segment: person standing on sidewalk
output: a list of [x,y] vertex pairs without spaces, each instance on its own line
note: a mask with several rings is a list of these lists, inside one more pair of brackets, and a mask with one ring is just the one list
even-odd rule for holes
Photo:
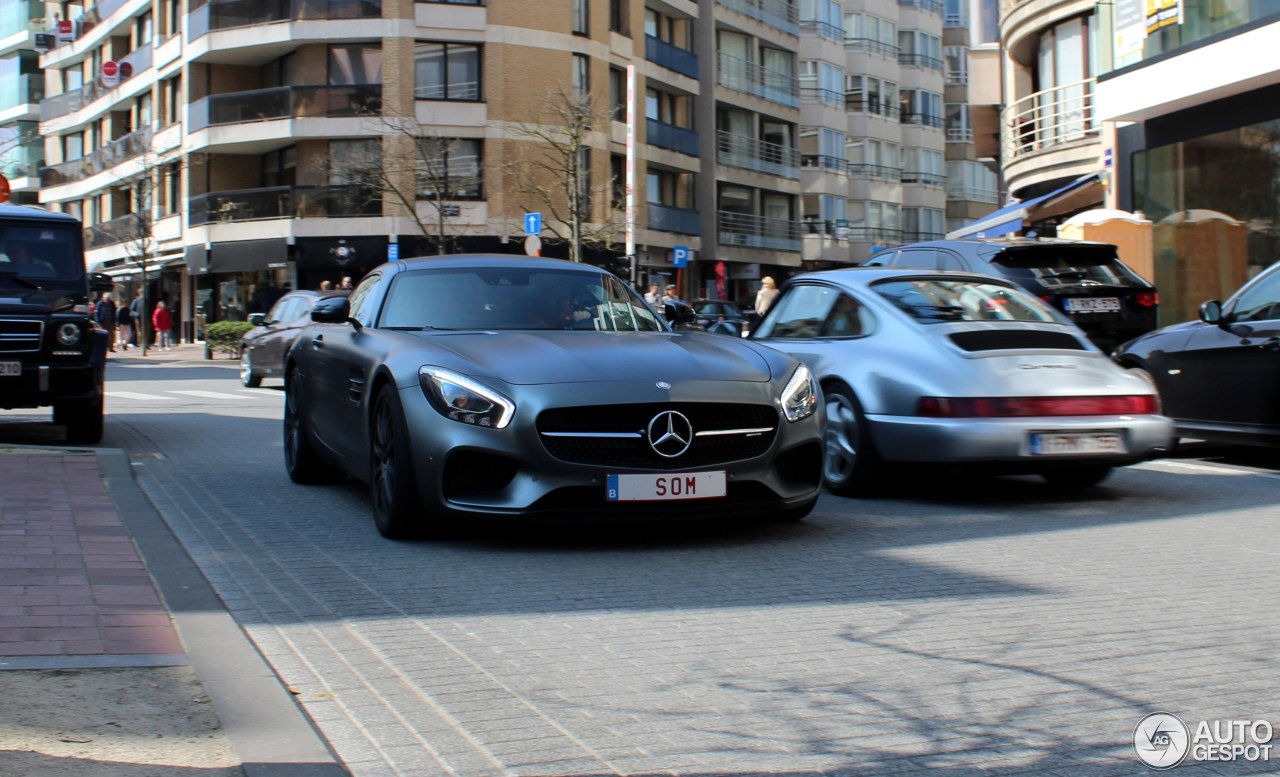
[[147,319],[144,308],[143,295],[143,290],[139,289],[136,293],[134,298],[129,304],[132,319],[134,323],[132,345],[138,348],[145,337],[145,323]]
[[152,316],[153,329],[156,333],[157,347],[166,351],[171,350],[171,336],[172,318],[165,302],[161,299],[157,304]]
[[116,352],[116,306],[109,293],[104,293],[94,307],[94,319],[108,334],[108,341],[109,351]]
[[117,339],[121,349],[127,351],[134,340],[134,325],[133,316],[129,305],[121,304],[116,311],[116,316],[115,320],[117,332]]

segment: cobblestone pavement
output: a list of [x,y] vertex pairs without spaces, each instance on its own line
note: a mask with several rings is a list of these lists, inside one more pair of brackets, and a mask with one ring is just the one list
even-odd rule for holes
[[[921,481],[886,499],[857,501],[825,496],[809,521],[793,526],[532,527],[480,526],[436,542],[392,543],[376,536],[364,488],[351,483],[306,488],[289,483],[280,464],[279,399],[265,393],[250,406],[196,399],[182,410],[112,404],[111,444],[163,455],[136,462],[140,483],[231,609],[357,777],[675,775],[895,775],[925,772],[955,775],[1133,775],[1147,772],[1133,754],[1133,728],[1146,713],[1166,710],[1186,719],[1280,719],[1276,658],[1280,639],[1273,603],[1280,599],[1280,476],[1174,460],[1129,468],[1098,489],[1072,496],[1032,479]],[[1271,762],[1181,766],[1178,774],[1280,773],[1279,757]],[[146,385],[119,380],[116,388],[144,393]]]

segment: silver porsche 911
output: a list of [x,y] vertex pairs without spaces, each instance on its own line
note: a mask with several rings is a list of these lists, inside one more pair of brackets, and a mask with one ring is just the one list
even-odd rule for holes
[[621,518],[763,517],[798,521],[811,511],[821,488],[823,414],[815,380],[800,361],[759,344],[698,332],[675,331],[628,286],[604,270],[563,261],[506,256],[461,255],[399,261],[378,266],[348,297],[321,300],[286,359],[285,462],[291,479],[304,483],[328,482],[344,474],[370,483],[375,525],[384,536],[400,538],[419,534],[448,519],[471,516],[536,517]]
[[827,410],[824,479],[836,493],[855,494],[876,490],[889,463],[970,465],[984,472],[1040,474],[1052,484],[1085,487],[1103,481],[1114,467],[1158,456],[1172,445],[1172,422],[1161,414],[1152,385],[1111,362],[1077,327],[1034,296],[1001,279],[982,275],[896,268],[856,267],[793,277],[751,337],[803,360],[820,382]]

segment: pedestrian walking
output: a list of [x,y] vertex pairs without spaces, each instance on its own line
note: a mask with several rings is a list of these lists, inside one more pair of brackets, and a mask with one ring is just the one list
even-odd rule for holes
[[103,294],[94,307],[94,319],[108,334],[108,347],[111,352],[116,351],[116,306],[109,292]]
[[778,291],[775,280],[769,276],[765,276],[761,282],[761,288],[758,290],[753,308],[757,316],[763,316],[772,304],[778,295]]
[[157,341],[157,347],[166,351],[171,350],[171,339],[172,317],[163,300],[162,300],[157,302],[152,317],[153,328],[156,333]]
[[136,347],[140,346],[140,341],[145,343],[145,325],[147,318],[144,307],[143,294],[143,290],[139,289],[135,294],[134,299],[129,303],[129,307],[134,326],[133,327],[133,338],[131,344]]
[[130,305],[121,304],[116,311],[116,318],[117,342],[122,350],[127,351],[134,340],[134,323]]

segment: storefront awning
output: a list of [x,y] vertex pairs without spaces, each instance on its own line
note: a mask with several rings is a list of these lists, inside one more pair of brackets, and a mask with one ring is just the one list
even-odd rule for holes
[[1019,231],[1028,222],[1033,222],[1083,208],[1101,200],[1101,180],[1098,174],[1092,173],[1081,177],[1050,193],[1006,206],[966,226],[946,234],[947,239],[970,237],[995,237]]

